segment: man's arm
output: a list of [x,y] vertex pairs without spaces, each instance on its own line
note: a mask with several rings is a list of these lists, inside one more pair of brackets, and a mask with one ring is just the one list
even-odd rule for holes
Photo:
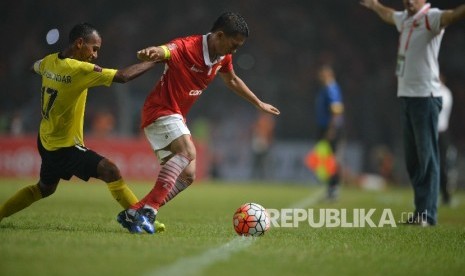
[[163,45],[161,46],[156,46],[148,47],[137,52],[137,58],[140,60],[144,61],[148,61],[159,62],[170,58],[171,56],[170,52],[167,46]]
[[378,0],[361,0],[360,4],[372,10],[377,13],[380,18],[387,23],[393,25],[395,25],[393,14],[395,11],[394,9],[387,7],[378,2]]
[[334,140],[336,138],[337,126],[339,122],[342,118],[344,111],[344,106],[342,103],[338,102],[339,103],[335,103],[331,104],[330,108],[331,112],[331,117],[327,131],[325,137],[330,141]]
[[449,25],[457,22],[463,19],[465,19],[465,4],[461,5],[456,8],[452,10],[447,10],[443,12],[441,16],[441,20],[440,24],[441,28],[447,27]]
[[155,62],[148,61],[144,61],[136,64],[134,64],[122,69],[118,69],[113,79],[113,82],[121,83],[125,83],[141,75],[155,66]]
[[219,73],[226,86],[232,90],[237,94],[245,99],[251,103],[256,107],[262,111],[272,114],[277,115],[281,112],[275,107],[269,104],[262,102],[233,71],[225,73]]

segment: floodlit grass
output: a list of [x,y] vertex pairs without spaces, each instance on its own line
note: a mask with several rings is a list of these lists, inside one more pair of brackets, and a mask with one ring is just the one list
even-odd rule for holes
[[[158,219],[167,225],[167,232],[153,235],[131,235],[118,225],[115,218],[120,209],[102,182],[63,181],[54,195],[33,205],[9,218],[4,219],[0,225],[0,275],[200,275],[465,275],[465,196],[464,192],[455,194],[455,207],[440,207],[439,213],[440,221],[438,226],[427,228],[400,226],[394,227],[388,226],[377,228],[310,227],[308,222],[301,222],[297,228],[271,228],[265,236],[253,239],[239,239],[232,228],[232,214],[241,204],[247,202],[256,202],[268,208],[280,209],[287,208],[304,199],[320,193],[321,187],[313,186],[248,183],[239,184],[220,182],[199,183],[161,209]],[[371,220],[377,223],[383,209],[390,207],[397,223],[401,218],[402,213],[412,211],[411,189],[390,189],[382,192],[364,191],[353,188],[344,188],[339,201],[332,203],[316,203],[302,208],[312,208],[316,212],[323,208],[346,209],[351,222],[353,209],[377,209]],[[35,182],[15,179],[2,179],[0,183],[0,204],[19,189]],[[152,183],[130,183],[136,194],[141,197],[151,188]]]

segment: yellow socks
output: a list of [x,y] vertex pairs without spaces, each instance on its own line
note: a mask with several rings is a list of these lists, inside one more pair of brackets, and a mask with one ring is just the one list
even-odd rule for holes
[[20,190],[3,204],[0,208],[0,222],[4,218],[16,213],[29,206],[36,201],[43,199],[39,188],[37,184],[25,187]]
[[[37,184],[25,187],[18,191],[11,197],[2,205],[0,207],[0,221],[4,218],[16,213],[24,209],[29,206],[36,201],[43,199],[39,188]],[[120,180],[115,181],[107,184],[110,191],[112,195],[118,202],[122,207],[126,209],[138,202],[138,199],[124,182],[121,178]]]
[[124,209],[128,209],[131,206],[138,202],[137,198],[127,185],[125,183],[122,178],[118,180],[113,182],[107,183],[108,188],[115,199]]

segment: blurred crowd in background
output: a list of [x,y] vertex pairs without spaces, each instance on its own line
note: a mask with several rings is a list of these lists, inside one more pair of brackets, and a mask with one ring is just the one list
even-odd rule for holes
[[[361,159],[358,171],[373,172],[392,176],[395,167],[402,171],[404,166],[395,162],[402,162],[402,146],[399,115],[396,94],[395,59],[398,41],[397,30],[379,20],[374,13],[359,5],[358,1],[339,0],[253,1],[242,0],[230,1],[205,0],[193,1],[112,1],[106,0],[88,1],[19,1],[0,2],[0,35],[2,39],[0,46],[0,81],[2,100],[0,104],[0,134],[36,135],[40,118],[40,78],[28,71],[34,61],[49,53],[59,51],[66,46],[68,32],[76,22],[90,22],[100,30],[103,42],[97,63],[103,67],[120,68],[136,61],[136,51],[150,45],[159,45],[179,36],[207,33],[219,13],[230,10],[241,13],[249,24],[250,37],[234,56],[235,71],[255,93],[281,110],[281,114],[272,123],[273,143],[281,143],[281,152],[285,152],[286,146],[301,143],[305,145],[315,140],[314,99],[318,89],[317,70],[322,63],[331,65],[335,70],[337,80],[343,92],[345,108],[345,126],[344,139],[350,152]],[[195,137],[204,141],[221,153],[226,147],[251,152],[255,121],[259,116],[254,108],[244,103],[217,79],[207,90],[193,109],[188,120]],[[159,66],[154,70],[126,85],[113,84],[110,88],[95,88],[90,90],[88,98],[85,130],[87,135],[132,137],[142,135],[139,126],[142,103],[161,74],[164,66]],[[463,126],[465,95],[465,23],[460,23],[446,29],[440,54],[441,71],[454,95],[454,106],[450,121],[451,140],[460,154],[465,152],[465,130]],[[47,32],[56,27],[60,33],[58,42],[49,46],[45,39]],[[456,7],[457,0],[435,0],[431,5],[444,9]],[[382,3],[403,10],[402,0],[384,0]],[[231,158],[218,153],[213,159]],[[213,167],[212,174],[222,174]],[[239,157],[229,162],[241,162]]]

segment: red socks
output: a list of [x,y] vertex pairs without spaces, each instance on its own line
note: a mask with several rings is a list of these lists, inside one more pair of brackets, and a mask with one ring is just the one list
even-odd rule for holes
[[178,194],[187,188],[191,183],[192,185],[192,180],[184,179],[180,177],[179,176],[174,185],[165,198],[163,203],[159,206],[163,206],[164,205],[172,199]]
[[160,171],[155,185],[149,193],[140,201],[136,204],[131,207],[131,209],[137,209],[141,208],[145,205],[148,205],[157,210],[164,202],[168,194],[172,189],[178,177],[191,161],[186,157],[180,154],[176,154],[165,163],[162,167]]

